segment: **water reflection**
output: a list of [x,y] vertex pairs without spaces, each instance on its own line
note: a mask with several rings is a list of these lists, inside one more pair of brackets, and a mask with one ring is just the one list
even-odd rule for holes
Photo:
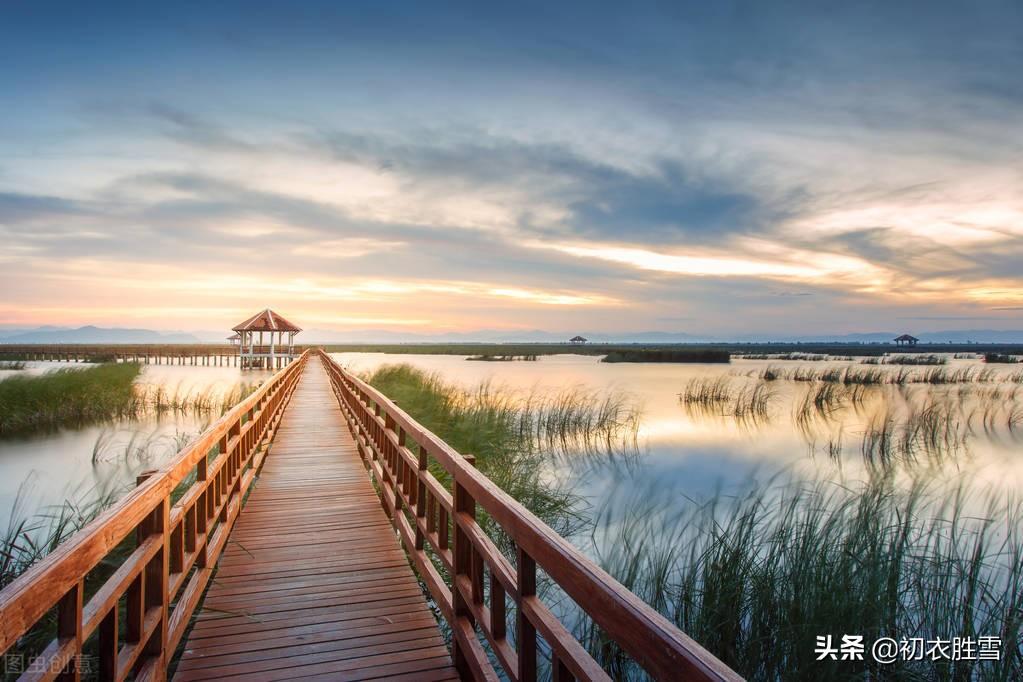
[[[111,493],[118,497],[131,487],[140,471],[161,466],[172,458],[180,447],[203,429],[216,415],[205,409],[191,410],[164,409],[158,414],[147,413],[138,417],[49,433],[0,439],[0,528],[6,528],[15,502],[21,490],[20,513],[31,516],[69,500],[85,504]],[[213,402],[246,383],[260,383],[273,374],[267,371],[241,371],[235,367],[203,366],[144,365],[136,383],[140,391],[151,397],[161,392],[164,398],[200,395],[202,401]],[[83,369],[93,365],[84,363],[28,362],[23,370],[4,370],[4,375],[19,373],[36,375],[62,369]]]
[[730,365],[640,364],[601,364],[594,356],[546,356],[534,362],[469,363],[461,356],[390,355],[367,353],[336,354],[339,362],[360,373],[388,364],[407,363],[469,389],[483,382],[522,393],[560,392],[570,387],[628,397],[641,413],[636,439],[643,458],[637,466],[595,466],[589,458],[556,458],[554,474],[572,481],[578,492],[597,504],[624,477],[640,488],[654,482],[674,499],[704,498],[718,489],[733,490],[748,484],[751,477],[768,478],[784,472],[816,480],[866,480],[880,467],[909,466],[931,470],[935,479],[964,476],[1017,490],[1023,480],[1023,461],[1019,456],[1023,407],[1019,368],[987,366],[976,360],[949,359],[940,367],[862,364],[859,359],[790,361],[737,359]]

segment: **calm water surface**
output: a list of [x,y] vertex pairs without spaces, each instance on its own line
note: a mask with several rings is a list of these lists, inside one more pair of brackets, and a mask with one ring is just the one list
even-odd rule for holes
[[[168,412],[158,417],[122,420],[24,437],[0,439],[0,531],[7,527],[16,500],[21,492],[19,517],[43,513],[67,500],[85,504],[109,491],[119,496],[130,490],[136,476],[144,470],[161,466],[173,457],[178,448],[218,416]],[[162,386],[167,392],[183,394],[212,390],[219,393],[229,391],[240,383],[260,383],[273,373],[262,371],[242,371],[234,367],[144,365],[137,383],[152,386]],[[0,372],[0,378],[20,373],[37,375],[58,369],[81,369],[90,365],[73,363],[31,362],[24,370]]]
[[[355,372],[366,372],[387,364],[408,363],[468,389],[485,382],[520,393],[559,393],[568,387],[621,396],[639,412],[638,454],[595,467],[589,459],[559,459],[550,471],[596,505],[614,490],[655,488],[681,499],[702,499],[720,490],[739,490],[751,481],[788,473],[801,477],[847,480],[865,477],[868,469],[861,451],[864,434],[880,411],[893,410],[897,414],[934,400],[952,400],[967,414],[975,403],[968,440],[955,454],[920,463],[935,480],[953,482],[966,478],[985,485],[1013,490],[1023,489],[1023,429],[982,423],[979,392],[1000,390],[1000,409],[1008,415],[1017,403],[1023,411],[1023,386],[1006,381],[956,386],[873,387],[858,406],[848,406],[800,425],[793,415],[809,385],[791,381],[772,381],[769,417],[741,420],[717,410],[694,410],[680,404],[679,395],[693,379],[727,376],[737,387],[754,385],[756,376],[769,366],[787,371],[858,365],[858,360],[818,362],[736,359],[729,365],[600,363],[597,357],[568,355],[542,357],[534,362],[471,362],[460,356],[341,353],[334,357]],[[163,465],[187,439],[216,417],[169,413],[159,418],[121,421],[23,438],[0,440],[0,526],[5,528],[19,490],[24,490],[22,512],[39,511],[68,499],[86,500],[108,490],[127,491],[140,471]],[[225,392],[240,382],[262,382],[271,374],[225,367],[147,365],[138,381],[163,387],[170,392],[202,391],[211,386]],[[70,365],[65,363],[31,363],[23,372],[35,374]],[[950,360],[948,368],[983,366],[975,360]],[[1007,378],[1018,367],[994,367]]]
[[[521,392],[558,392],[570,387],[622,394],[640,411],[639,456],[619,467],[569,466],[559,473],[571,478],[576,490],[598,502],[611,489],[623,486],[652,487],[688,498],[704,498],[719,490],[741,489],[751,481],[787,474],[847,481],[866,477],[868,469],[862,454],[863,436],[879,413],[889,410],[897,416],[932,401],[957,403],[975,422],[963,447],[932,462],[921,456],[914,469],[925,468],[934,479],[953,483],[967,477],[978,484],[1023,490],[1023,420],[1014,431],[1000,422],[1008,419],[1007,400],[1023,408],[1023,386],[1007,379],[1021,371],[1019,366],[986,366],[976,360],[949,360],[946,369],[990,367],[1006,380],[964,385],[921,385],[869,387],[858,407],[846,406],[801,426],[793,415],[809,384],[783,380],[770,382],[771,398],[768,419],[741,419],[713,410],[686,409],[679,397],[690,381],[703,377],[729,377],[736,387],[752,386],[765,368],[822,370],[829,367],[867,367],[858,361],[793,361],[733,359],[732,364],[606,364],[591,356],[563,355],[540,357],[537,361],[490,362],[466,361],[464,356],[436,356],[365,353],[336,353],[339,362],[357,372],[366,372],[386,364],[407,363],[440,376],[467,389],[486,381]],[[1002,390],[999,422],[988,429],[982,425],[976,392]],[[923,372],[929,367],[907,367],[906,371]],[[885,371],[899,371],[898,366],[884,366]],[[828,449],[840,444],[838,453]]]

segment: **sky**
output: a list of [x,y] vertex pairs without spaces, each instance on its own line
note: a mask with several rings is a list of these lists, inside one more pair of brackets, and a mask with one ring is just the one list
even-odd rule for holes
[[661,331],[730,335],[1023,328],[1023,7],[1019,2],[479,3],[369,2],[67,3],[9,0],[0,5],[0,318],[5,325],[97,325],[189,330],[227,328],[268,305],[306,328],[434,333],[480,330]]

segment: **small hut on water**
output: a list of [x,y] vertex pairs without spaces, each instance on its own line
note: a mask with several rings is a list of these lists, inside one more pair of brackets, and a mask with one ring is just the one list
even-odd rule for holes
[[239,348],[240,368],[276,369],[285,366],[297,357],[294,347],[294,338],[301,328],[267,308],[234,327],[239,337]]
[[899,346],[906,345],[911,346],[916,346],[919,341],[919,339],[908,334],[904,334],[894,339],[895,343]]

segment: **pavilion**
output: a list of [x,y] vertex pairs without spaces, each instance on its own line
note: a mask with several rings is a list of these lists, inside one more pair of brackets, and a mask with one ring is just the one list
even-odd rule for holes
[[585,344],[588,340],[580,335],[577,335],[569,340],[569,343],[574,344]]
[[894,339],[895,343],[900,346],[904,345],[912,346],[916,346],[919,341],[919,339],[908,334],[904,334]]
[[301,328],[267,308],[234,327],[233,330],[239,334],[239,349],[240,367],[244,368],[275,369],[283,367],[298,356],[294,348],[294,338]]

